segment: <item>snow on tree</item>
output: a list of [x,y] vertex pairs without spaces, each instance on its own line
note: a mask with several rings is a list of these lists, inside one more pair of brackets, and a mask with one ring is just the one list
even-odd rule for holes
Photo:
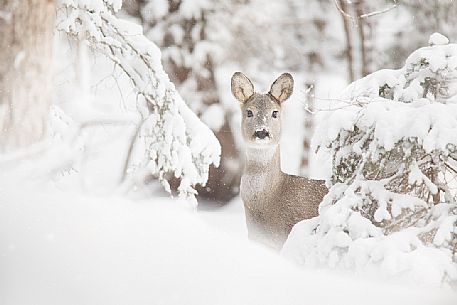
[[137,108],[142,118],[132,145],[127,169],[133,177],[138,173],[146,171],[157,176],[167,190],[171,190],[168,181],[174,177],[180,178],[179,194],[192,198],[196,194],[195,187],[198,184],[204,185],[207,181],[210,164],[218,165],[220,154],[220,146],[214,135],[187,106],[164,71],[160,60],[162,55],[157,47],[142,34],[142,27],[118,18],[114,14],[121,8],[122,0],[99,0],[95,1],[75,0],[60,0],[58,14],[58,29],[77,39],[85,39],[92,48],[111,59],[129,78],[137,93]]
[[144,26],[146,35],[149,38],[161,48],[163,61],[165,70],[168,74],[180,93],[189,104],[190,108],[211,128],[216,135],[222,147],[222,154],[219,168],[211,168],[210,178],[206,186],[198,189],[199,195],[213,200],[228,201],[238,193],[238,188],[242,163],[239,157],[230,123],[233,114],[220,101],[216,79],[216,66],[220,60],[219,55],[223,53],[222,47],[213,41],[214,36],[224,36],[226,25],[218,24],[214,17],[215,12],[223,7],[226,1],[174,0],[148,0],[146,1],[133,1],[125,10],[130,14],[139,18],[140,23]]
[[47,121],[52,98],[52,91],[50,87],[52,76],[51,60],[52,56],[52,42],[55,14],[55,6],[53,1],[27,0],[7,0],[2,2],[0,16],[0,153],[10,152],[27,147],[40,141],[47,135]]
[[389,277],[412,277],[417,281],[436,283],[457,281],[457,165],[457,44],[448,44],[442,35],[434,34],[430,39],[430,46],[418,49],[409,56],[404,67],[398,70],[380,70],[352,83],[343,93],[341,105],[327,115],[318,127],[314,139],[316,148],[332,155],[332,172],[328,179],[329,193],[321,204],[318,217],[298,223],[293,229],[283,249],[283,254],[304,265],[354,269],[360,272],[379,270]]
[[[241,70],[252,77],[259,90],[267,89],[273,75],[287,71],[306,76],[308,82],[313,83],[315,72],[321,71],[332,58],[336,58],[341,51],[335,37],[338,29],[326,27],[331,16],[323,12],[338,14],[330,0],[322,1],[272,1],[259,0],[249,1],[229,0],[207,1],[185,0],[137,0],[130,2],[126,9],[128,13],[139,18],[145,29],[146,35],[162,48],[165,69],[189,105],[216,134],[222,146],[223,155],[219,169],[212,172],[212,177],[208,187],[212,189],[207,195],[221,198],[219,192],[224,193],[230,192],[226,199],[237,194],[243,156],[239,154],[243,149],[242,142],[237,136],[239,132],[239,109],[232,96],[227,81],[235,71]],[[297,121],[296,128],[302,125]]]

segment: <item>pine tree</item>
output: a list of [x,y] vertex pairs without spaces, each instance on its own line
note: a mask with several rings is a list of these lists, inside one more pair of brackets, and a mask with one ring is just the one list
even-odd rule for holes
[[[51,124],[50,111],[52,96],[50,92],[52,58],[51,53],[56,16],[57,29],[70,37],[88,44],[95,51],[106,56],[118,68],[126,75],[137,95],[137,110],[141,117],[132,147],[137,152],[138,160],[131,160],[128,170],[146,171],[157,176],[166,188],[171,177],[180,178],[179,194],[193,199],[195,194],[195,186],[199,184],[204,185],[208,178],[208,169],[211,164],[218,165],[221,148],[214,135],[195,115],[186,105],[163,70],[160,52],[156,46],[143,36],[142,28],[132,23],[118,18],[114,15],[121,8],[122,0],[62,0],[58,1],[34,0],[14,1],[4,0],[0,12],[0,88],[0,121],[2,128],[0,135],[0,153],[8,152],[18,148],[23,148],[18,158],[28,158],[31,145],[52,134],[47,128]],[[39,147],[44,156],[47,150],[52,150],[53,141],[47,141],[45,145]],[[54,109],[53,114],[59,113]]]
[[[457,109],[455,105],[457,98],[457,44],[448,44],[447,38],[439,34],[433,34],[430,39],[430,46],[419,49],[409,56],[404,67],[398,70],[380,70],[351,84],[342,96],[343,103],[321,123],[315,136],[317,146],[332,155],[332,173],[328,180],[330,190],[320,207],[320,217],[297,225],[285,248],[285,253],[297,259],[302,263],[363,269],[375,266],[383,267],[387,259],[393,261],[426,256],[437,263],[432,267],[441,277],[433,280],[457,281],[457,212],[455,184],[457,159]],[[427,279],[427,271],[415,269],[413,263],[408,271]],[[392,276],[407,271],[394,269],[388,271]]]
[[221,103],[215,76],[215,70],[217,62],[217,54],[221,52],[221,48],[212,41],[210,30],[216,31],[212,16],[217,9],[221,9],[222,1],[189,1],[173,0],[167,1],[157,0],[137,1],[135,6],[130,8],[129,12],[139,17],[148,37],[159,45],[162,51],[165,69],[173,82],[196,114],[212,128],[222,146],[223,152],[219,168],[211,168],[209,180],[205,187],[199,189],[199,195],[205,197],[220,201],[227,201],[237,194],[241,170],[241,162],[230,124],[233,114]]

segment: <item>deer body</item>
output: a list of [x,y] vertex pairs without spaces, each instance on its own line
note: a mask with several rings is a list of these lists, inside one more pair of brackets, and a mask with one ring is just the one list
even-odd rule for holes
[[280,121],[281,103],[287,99],[292,92],[293,80],[290,74],[283,74],[273,84],[269,94],[262,94],[254,93],[254,87],[247,77],[237,71],[232,78],[232,92],[240,102],[243,113],[242,124],[243,137],[247,145],[245,169],[241,181],[241,195],[244,205],[249,238],[277,249],[281,248],[293,226],[298,222],[318,215],[318,207],[323,198],[328,191],[322,180],[315,180],[286,174],[281,171],[279,142],[280,136]]

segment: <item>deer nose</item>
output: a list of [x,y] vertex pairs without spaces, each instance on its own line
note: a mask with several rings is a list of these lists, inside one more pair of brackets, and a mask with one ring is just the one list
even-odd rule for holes
[[269,136],[269,132],[265,129],[261,129],[263,130],[258,130],[254,132],[255,137],[260,138],[258,139],[263,139],[268,136]]

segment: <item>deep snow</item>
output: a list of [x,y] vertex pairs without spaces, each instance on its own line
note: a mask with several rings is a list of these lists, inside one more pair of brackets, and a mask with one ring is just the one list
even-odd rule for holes
[[274,253],[247,241],[242,229],[243,221],[239,200],[232,203],[229,212],[193,212],[178,200],[160,197],[137,201],[115,197],[88,197],[76,192],[66,192],[56,189],[51,183],[41,184],[20,181],[3,171],[0,181],[0,304],[168,304],[393,304],[455,304],[456,296],[444,291],[420,290],[342,276],[321,271],[298,268]]

